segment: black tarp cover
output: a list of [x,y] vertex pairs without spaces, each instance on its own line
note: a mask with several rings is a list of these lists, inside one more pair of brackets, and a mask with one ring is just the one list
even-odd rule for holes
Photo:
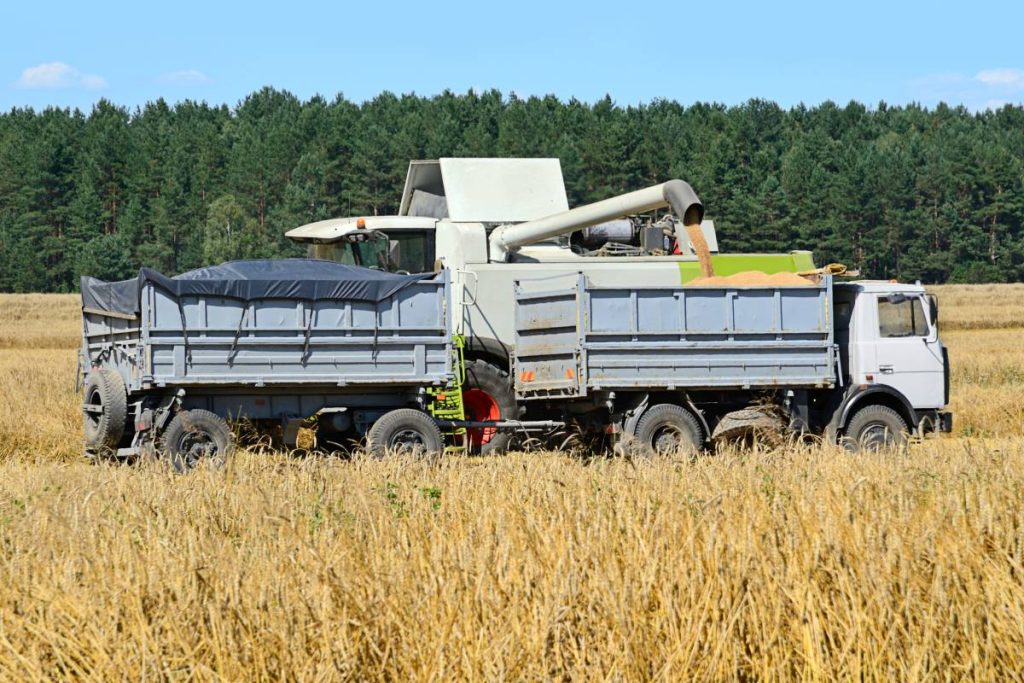
[[236,261],[192,270],[171,278],[149,268],[142,268],[137,278],[116,282],[107,282],[87,276],[81,277],[81,291],[83,307],[126,314],[138,314],[140,310],[140,292],[147,281],[176,296],[193,295],[218,296],[248,301],[263,298],[283,298],[313,300],[335,299],[380,302],[413,283],[431,277],[432,273],[402,275],[324,260],[296,258]]

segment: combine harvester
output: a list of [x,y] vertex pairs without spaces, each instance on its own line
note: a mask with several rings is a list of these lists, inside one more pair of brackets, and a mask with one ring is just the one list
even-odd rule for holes
[[569,210],[557,159],[446,159],[411,163],[399,215],[326,220],[294,229],[288,237],[309,244],[308,273],[293,260],[206,269],[172,279],[149,271],[124,284],[83,280],[86,444],[93,450],[132,456],[149,449],[190,463],[228,447],[226,418],[280,427],[289,446],[303,420],[316,417],[320,437],[349,443],[365,438],[371,450],[401,447],[441,450],[439,427],[448,446],[484,453],[504,450],[512,435],[572,426],[648,452],[700,448],[714,438],[736,438],[753,429],[821,434],[862,449],[902,444],[909,434],[949,429],[947,356],[937,334],[937,303],[918,286],[878,282],[835,282],[831,271],[815,269],[809,251],[784,254],[718,254],[714,227],[689,184],[676,180]]

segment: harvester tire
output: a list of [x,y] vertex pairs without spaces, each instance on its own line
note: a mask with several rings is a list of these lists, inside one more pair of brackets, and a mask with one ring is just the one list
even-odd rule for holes
[[[465,363],[466,382],[463,386],[463,399],[467,420],[477,421],[492,420],[513,420],[518,418],[519,414],[514,392],[508,373],[488,362],[480,359],[476,359]],[[512,435],[492,428],[475,428],[467,430],[470,453],[484,455],[501,454],[507,450]]]
[[417,455],[441,453],[444,447],[444,441],[440,430],[432,418],[419,410],[402,408],[390,411],[377,419],[367,432],[367,452],[374,457],[382,457],[389,453]]
[[183,473],[194,469],[203,463],[214,469],[222,467],[234,449],[234,437],[226,421],[218,415],[209,411],[200,409],[178,410],[162,435],[160,453],[176,472]]
[[89,373],[84,386],[83,399],[83,430],[86,449],[97,454],[107,454],[116,449],[125,431],[127,416],[127,396],[124,382],[120,374],[110,368],[100,369],[94,368]]
[[652,406],[645,411],[636,426],[634,436],[641,453],[649,455],[673,455],[678,453],[693,457],[700,450],[703,442],[703,431],[700,421],[687,409],[675,404],[664,403]]

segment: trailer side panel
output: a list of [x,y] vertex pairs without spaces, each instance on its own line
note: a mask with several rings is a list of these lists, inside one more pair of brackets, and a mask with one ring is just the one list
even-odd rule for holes
[[819,285],[803,287],[592,287],[581,274],[573,287],[549,288],[519,282],[516,293],[516,392],[521,399],[587,396],[587,392],[603,390],[670,390],[703,388],[742,389],[790,387],[832,387],[837,380],[832,317],[832,278],[824,277]]

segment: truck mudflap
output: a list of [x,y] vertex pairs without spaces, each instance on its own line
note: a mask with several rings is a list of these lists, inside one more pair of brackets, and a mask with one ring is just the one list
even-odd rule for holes
[[917,411],[915,416],[918,423],[916,429],[916,433],[920,436],[924,437],[928,434],[937,433],[951,433],[953,428],[953,414],[947,411],[929,410]]

